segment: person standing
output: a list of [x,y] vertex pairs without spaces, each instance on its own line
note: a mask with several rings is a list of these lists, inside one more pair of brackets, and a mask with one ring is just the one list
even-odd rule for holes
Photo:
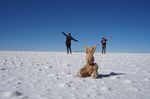
[[69,54],[69,51],[71,55],[72,53],[71,44],[71,40],[74,40],[72,41],[78,42],[78,40],[74,39],[71,35],[71,33],[65,34],[67,33],[62,32],[62,34],[66,37],[66,41],[65,42],[67,50],[67,54]]
[[102,47],[102,54],[106,54],[106,45],[107,39],[103,37],[101,41]]

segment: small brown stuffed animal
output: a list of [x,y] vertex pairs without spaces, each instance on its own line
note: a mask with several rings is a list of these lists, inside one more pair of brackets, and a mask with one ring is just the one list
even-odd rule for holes
[[94,47],[89,48],[91,47],[85,47],[86,53],[86,60],[87,64],[85,66],[84,64],[84,68],[83,66],[78,73],[78,76],[81,77],[86,77],[91,76],[93,78],[97,78],[98,76],[98,66],[95,62],[94,64],[94,56],[93,55],[96,49],[96,46],[92,46]]

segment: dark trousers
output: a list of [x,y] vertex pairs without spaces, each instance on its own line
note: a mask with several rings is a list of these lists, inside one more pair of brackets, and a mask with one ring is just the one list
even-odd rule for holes
[[103,46],[102,49],[102,54],[106,54],[106,46]]
[[66,44],[67,49],[67,53],[68,55],[70,51],[70,55],[71,53],[72,55],[71,44]]

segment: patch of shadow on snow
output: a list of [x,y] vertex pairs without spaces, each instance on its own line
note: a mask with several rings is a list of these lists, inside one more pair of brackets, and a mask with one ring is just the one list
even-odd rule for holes
[[118,73],[112,72],[109,74],[99,74],[97,78],[99,79],[109,77],[114,76],[127,74],[125,73]]

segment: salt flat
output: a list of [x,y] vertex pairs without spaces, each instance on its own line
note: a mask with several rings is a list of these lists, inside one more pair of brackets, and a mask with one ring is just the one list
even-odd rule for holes
[[93,79],[90,77],[84,78],[80,78],[76,77],[76,74],[82,66],[86,63],[85,58],[85,53],[75,53],[67,55],[65,52],[29,52],[1,51],[0,54],[0,99],[150,99],[150,53],[110,53],[103,55],[100,53],[94,53],[95,58],[95,62],[99,65],[99,76],[97,79]]

